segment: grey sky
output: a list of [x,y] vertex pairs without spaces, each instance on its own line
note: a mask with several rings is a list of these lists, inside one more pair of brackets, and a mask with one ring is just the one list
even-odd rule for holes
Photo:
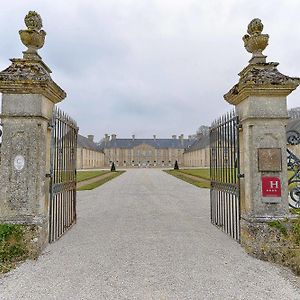
[[[134,133],[139,137],[151,137],[154,133],[159,137],[169,137],[173,134],[193,134],[199,125],[204,124],[209,125],[213,119],[231,108],[223,99],[223,94],[237,82],[239,73],[247,64],[251,56],[243,47],[242,37],[246,32],[248,23],[255,17],[261,18],[265,26],[263,31],[270,35],[269,45],[264,53],[268,56],[267,60],[280,62],[279,71],[290,76],[300,76],[300,20],[299,16],[300,0],[269,0],[263,1],[253,0],[80,0],[6,1],[2,0],[0,15],[0,40],[0,66],[2,70],[9,65],[9,58],[20,57],[25,48],[19,40],[18,30],[25,28],[24,17],[29,10],[35,10],[41,14],[47,35],[45,46],[39,53],[52,70],[54,80],[67,91],[68,97],[60,106],[79,123],[81,135],[95,134],[98,141],[105,133],[116,133],[120,137],[127,137]],[[288,107],[299,106],[300,91],[295,91],[288,100]]]

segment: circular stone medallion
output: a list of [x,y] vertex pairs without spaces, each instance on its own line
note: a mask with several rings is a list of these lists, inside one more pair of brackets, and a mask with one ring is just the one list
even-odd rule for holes
[[15,169],[19,171],[23,169],[25,165],[25,158],[21,155],[17,155],[14,160],[14,165]]

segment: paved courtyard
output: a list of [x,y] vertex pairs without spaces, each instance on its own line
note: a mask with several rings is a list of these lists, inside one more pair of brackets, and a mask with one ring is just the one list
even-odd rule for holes
[[80,192],[78,196],[78,223],[63,238],[48,247],[42,256],[36,261],[28,261],[0,280],[0,299],[63,299],[180,299],[286,299],[300,299],[300,290],[296,288],[298,280],[288,271],[268,263],[257,260],[247,255],[239,245],[209,223],[209,191],[197,188],[168,175],[159,170],[147,169],[130,170],[110,182],[92,191]]

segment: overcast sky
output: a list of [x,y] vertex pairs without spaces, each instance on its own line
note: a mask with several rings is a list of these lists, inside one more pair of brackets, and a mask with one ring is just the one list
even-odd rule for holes
[[[263,53],[268,56],[267,60],[280,62],[279,71],[287,75],[300,77],[300,0],[294,0],[243,0],[63,0],[23,1],[15,0],[7,1],[1,0],[0,23],[0,66],[1,70],[10,65],[9,58],[20,57],[25,48],[19,40],[18,30],[26,28],[23,20],[28,10],[35,10],[42,15],[44,28],[47,33],[45,45],[39,52],[45,62],[53,71],[52,78],[69,94],[60,107],[78,121],[81,135],[94,134],[99,141],[105,133],[116,133],[118,137],[130,137],[133,133],[138,137],[152,137],[153,133],[160,137],[169,137],[173,134],[193,134],[201,124],[209,125],[218,116],[228,111],[231,107],[223,99],[223,95],[238,81],[238,74],[247,64],[251,56],[243,47],[242,37],[246,32],[248,23],[254,18],[260,18],[264,25],[264,32],[270,35],[269,46]],[[300,88],[289,97],[288,107],[300,106]]]

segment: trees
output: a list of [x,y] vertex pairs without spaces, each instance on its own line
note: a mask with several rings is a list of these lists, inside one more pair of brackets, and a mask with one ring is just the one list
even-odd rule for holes
[[198,137],[205,136],[209,134],[209,131],[210,127],[205,125],[201,125],[196,132],[196,137]]

